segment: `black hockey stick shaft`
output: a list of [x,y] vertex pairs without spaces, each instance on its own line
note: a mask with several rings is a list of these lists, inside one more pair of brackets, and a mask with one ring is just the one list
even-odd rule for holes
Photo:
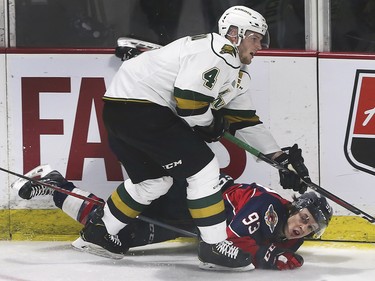
[[[347,202],[316,184],[312,183],[305,182],[309,187],[323,196],[331,200],[341,206],[345,208],[355,214],[358,215],[372,223],[375,223],[375,218],[370,215]],[[289,171],[287,168],[275,161],[269,158],[265,155],[253,147],[239,139],[230,134],[227,131],[224,135],[224,138],[253,155],[276,168],[276,169],[284,171]]]
[[137,218],[145,222],[151,223],[152,224],[157,225],[164,228],[181,234],[187,237],[197,238],[198,236],[197,234],[186,230],[169,225],[153,219],[142,215],[138,215]]
[[[40,181],[26,176],[0,167],[0,170],[18,177],[21,178],[34,182],[34,183],[48,187],[58,192],[66,194],[70,196],[75,197],[102,207],[106,204],[104,202],[87,197],[56,186],[46,183]],[[188,237],[197,237],[197,234],[178,228],[158,221],[144,216],[142,215],[138,215],[137,218],[138,219],[145,222],[154,224],[164,228],[181,234]]]

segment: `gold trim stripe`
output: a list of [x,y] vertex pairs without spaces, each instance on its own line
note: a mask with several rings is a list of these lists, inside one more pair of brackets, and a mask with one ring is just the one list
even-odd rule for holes
[[192,217],[197,219],[210,217],[214,215],[218,214],[224,211],[224,205],[223,201],[221,201],[217,203],[205,208],[193,209],[189,208],[190,214],[191,212]]
[[131,208],[122,201],[117,191],[112,193],[111,197],[110,197],[113,203],[119,211],[120,211],[124,214],[129,217],[134,218],[140,214],[140,212]]

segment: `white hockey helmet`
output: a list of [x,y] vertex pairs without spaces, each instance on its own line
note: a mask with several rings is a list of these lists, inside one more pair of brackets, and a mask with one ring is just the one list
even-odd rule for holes
[[262,44],[263,49],[269,47],[270,38],[269,40],[268,26],[264,17],[259,13],[247,7],[243,6],[233,6],[225,11],[218,21],[218,28],[220,36],[226,36],[231,26],[234,26],[238,28],[238,32],[239,38],[237,46],[241,43],[241,39],[243,39],[246,31],[251,31],[256,32],[263,35]]

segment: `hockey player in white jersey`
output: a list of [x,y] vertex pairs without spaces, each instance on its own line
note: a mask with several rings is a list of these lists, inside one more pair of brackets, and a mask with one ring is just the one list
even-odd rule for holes
[[304,164],[300,149],[295,145],[286,154],[281,150],[272,136],[259,119],[251,103],[248,88],[250,80],[247,69],[257,51],[268,44],[269,40],[266,21],[263,16],[253,10],[243,6],[235,6],[225,11],[219,21],[219,34],[213,33],[181,38],[157,50],[149,51],[124,62],[112,81],[104,97],[103,119],[108,133],[109,142],[113,151],[126,170],[129,178],[114,191],[106,202],[102,215],[94,216],[81,231],[81,236],[84,241],[98,245],[112,252],[119,253],[126,252],[117,236],[118,232],[129,224],[154,200],[167,192],[170,188],[174,179],[187,179],[187,204],[191,215],[199,231],[200,241],[198,247],[198,255],[203,269],[253,270],[252,257],[227,240],[224,205],[218,185],[219,181],[219,167],[217,159],[206,143],[219,140],[226,130],[246,142],[258,148],[261,152],[286,165],[291,164],[300,176],[293,173],[280,173],[282,186],[303,192],[306,188],[300,178],[309,181],[308,171]]

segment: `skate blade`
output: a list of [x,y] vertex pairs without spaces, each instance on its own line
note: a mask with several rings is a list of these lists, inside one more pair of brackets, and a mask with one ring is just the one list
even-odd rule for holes
[[95,244],[88,242],[85,241],[80,237],[74,241],[71,245],[73,249],[83,252],[91,254],[98,256],[112,259],[116,259],[118,260],[124,258],[124,254],[118,254],[110,252],[103,248]]
[[252,264],[242,267],[234,267],[236,268],[222,266],[215,264],[203,262],[200,262],[199,267],[200,269],[214,271],[225,271],[240,272],[249,271],[255,269],[255,266]]
[[[47,164],[45,165],[41,165],[36,167],[24,175],[26,177],[38,180],[39,178],[43,177],[52,171],[52,168],[50,167],[51,166]],[[12,188],[18,191],[25,183],[29,181],[28,179],[20,178],[11,184],[11,188]]]

